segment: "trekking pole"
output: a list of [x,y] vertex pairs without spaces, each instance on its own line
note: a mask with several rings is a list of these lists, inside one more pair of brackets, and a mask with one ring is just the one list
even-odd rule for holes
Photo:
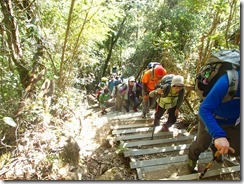
[[202,179],[205,174],[212,165],[215,160],[221,155],[218,150],[217,152],[216,150],[216,152],[213,158],[212,159],[207,165],[204,170],[199,177],[199,179]]
[[[155,124],[155,120],[154,121],[153,128],[151,140],[153,140],[155,128],[156,127]],[[158,111],[158,102],[157,105],[156,111]],[[155,119],[155,117],[153,118]]]
[[[208,163],[203,172],[200,174],[199,179],[202,179],[205,174],[213,164],[213,163],[221,154],[220,155],[219,151],[216,151],[214,156],[212,160]],[[230,147],[230,151],[233,153],[236,151],[234,149]]]

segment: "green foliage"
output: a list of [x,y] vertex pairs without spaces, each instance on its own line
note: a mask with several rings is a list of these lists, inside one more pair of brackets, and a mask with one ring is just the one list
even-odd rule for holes
[[[75,0],[74,8],[70,15],[70,7],[71,1],[63,0],[43,0],[41,1],[12,1],[13,13],[11,20],[16,20],[16,27],[8,30],[8,25],[4,25],[4,13],[1,5],[0,15],[3,19],[0,29],[1,48],[0,53],[0,99],[1,103],[0,114],[0,137],[6,148],[9,148],[16,143],[16,135],[20,141],[26,130],[32,130],[35,126],[38,131],[43,128],[43,124],[57,127],[64,123],[71,112],[79,106],[87,108],[85,101],[87,95],[84,91],[95,87],[102,74],[103,69],[106,68],[106,76],[110,73],[112,66],[118,66],[120,72],[126,77],[133,75],[136,76],[151,61],[161,62],[168,72],[182,74],[185,78],[187,83],[193,84],[196,71],[201,60],[205,59],[211,50],[228,47],[239,49],[238,36],[238,30],[240,33],[240,2],[233,0],[229,1],[225,0],[138,0],[131,1],[125,0]],[[41,96],[41,85],[46,78],[57,81],[63,72],[63,89],[56,87],[55,93],[52,97],[52,106],[47,107],[45,96]],[[77,151],[75,155],[70,154],[68,145],[63,153],[59,155],[63,161],[75,164],[79,162]],[[26,69],[26,73],[34,78],[25,79],[33,84],[27,89],[21,85],[23,78],[19,71],[21,66]],[[188,99],[196,115],[199,103],[196,95],[191,94]],[[67,44],[64,53],[64,70],[61,72],[61,62],[64,42],[67,35]],[[57,158],[50,156],[43,161],[43,165],[49,165]],[[119,146],[115,151],[120,154],[127,149]],[[69,32],[66,32],[69,14],[71,18]],[[41,73],[43,67],[46,71],[39,79],[35,78]],[[14,30],[18,30],[15,35],[6,36]],[[72,88],[78,85],[80,89],[79,93]],[[13,45],[18,45],[19,49],[13,49]],[[77,102],[77,96],[82,96]],[[114,44],[111,51],[111,44]],[[19,55],[15,55],[19,51]]]
[[118,145],[118,147],[116,149],[116,153],[119,154],[123,154],[124,151],[128,151],[129,149],[120,145]]

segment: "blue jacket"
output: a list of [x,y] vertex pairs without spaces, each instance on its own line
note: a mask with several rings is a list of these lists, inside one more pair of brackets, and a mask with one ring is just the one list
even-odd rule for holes
[[[224,98],[227,93],[229,87],[227,74],[226,74],[222,76],[221,76],[214,85],[209,93],[201,104],[199,110],[199,115],[203,122],[206,126],[212,138],[226,137],[226,132],[218,125],[230,124],[234,124],[240,115],[240,99],[234,99],[224,103],[222,103],[223,98]],[[240,71],[239,69],[238,74],[239,80],[238,89],[236,97],[240,97]],[[227,120],[221,119],[216,119],[214,115],[224,118],[228,119]]]

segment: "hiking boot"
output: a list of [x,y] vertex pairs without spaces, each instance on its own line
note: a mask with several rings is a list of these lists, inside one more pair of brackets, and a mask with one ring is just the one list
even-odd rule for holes
[[141,117],[144,118],[146,118],[146,114],[144,113],[142,113]]
[[197,161],[195,161],[189,158],[189,155],[188,157],[188,162],[187,166],[188,164],[188,168],[191,174],[192,173],[197,173],[197,170],[196,172],[195,168],[197,164]]
[[166,124],[163,124],[161,130],[163,132],[168,132],[169,130]]

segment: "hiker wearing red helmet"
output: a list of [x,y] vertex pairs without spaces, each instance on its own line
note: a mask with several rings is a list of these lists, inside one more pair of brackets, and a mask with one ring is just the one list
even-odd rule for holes
[[142,77],[142,81],[141,79],[142,85],[142,94],[143,98],[142,105],[142,117],[145,118],[146,116],[146,114],[149,110],[149,105],[151,108],[155,104],[153,98],[149,97],[149,93],[155,89],[155,88],[159,83],[163,77],[164,76],[167,74],[166,70],[160,65],[158,65],[154,68],[152,68],[146,71]]

